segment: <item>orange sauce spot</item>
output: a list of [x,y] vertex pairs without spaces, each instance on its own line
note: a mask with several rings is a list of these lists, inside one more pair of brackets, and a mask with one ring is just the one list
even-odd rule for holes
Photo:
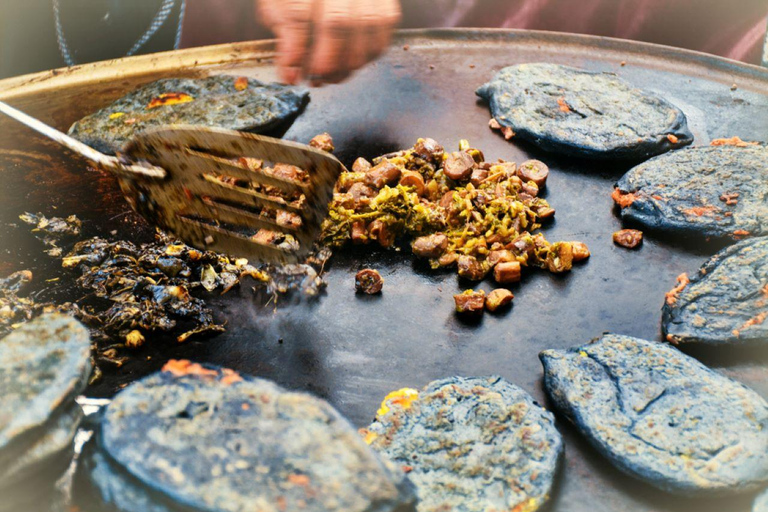
[[164,93],[152,99],[146,108],[151,109],[163,106],[186,103],[194,101],[193,97],[185,93]]
[[683,210],[683,214],[684,213],[688,215],[702,216],[708,214],[714,213],[714,212],[718,211],[718,208],[713,206],[701,206],[699,207],[693,207]]
[[738,229],[733,232],[733,235],[736,237],[741,237],[748,236],[751,234],[747,231],[742,229]]
[[193,363],[188,360],[177,360],[171,359],[163,366],[162,371],[170,373],[178,377],[188,375],[195,375],[203,377],[215,377],[219,374],[217,371],[204,368],[203,366],[197,363]]
[[678,137],[672,134],[667,134],[667,136],[666,137],[669,142],[673,144],[677,144],[679,141]]
[[690,282],[690,281],[686,273],[681,273],[677,278],[677,285],[669,292],[665,294],[665,300],[668,305],[674,305],[676,302],[679,294]]
[[712,140],[710,143],[713,146],[722,146],[727,145],[739,147],[744,147],[752,145],[757,145],[757,142],[748,142],[744,141],[737,136],[734,136],[730,138],[721,138]]
[[248,79],[242,76],[237,78],[234,82],[234,86],[235,90],[240,91],[247,89],[248,85]]
[[241,409],[244,410],[248,410],[250,409],[250,405],[248,403],[244,403],[241,405]]
[[228,386],[234,383],[243,381],[242,377],[234,371],[230,369],[224,369],[222,373],[224,376],[220,380],[221,383]]
[[307,486],[310,484],[310,480],[307,475],[295,474],[290,474],[288,477],[288,481],[293,484],[301,486]]
[[768,311],[765,311],[758,314],[754,317],[746,321],[740,328],[733,331],[733,333],[736,337],[740,337],[740,332],[747,328],[751,326],[758,325],[762,324],[768,317]]
[[621,208],[625,208],[631,205],[637,198],[635,194],[627,192],[626,193],[615,187],[611,196],[615,203],[619,205]]
[[566,101],[564,97],[559,97],[557,100],[558,105],[561,112],[568,113],[572,111],[566,102]]
[[410,473],[413,469],[413,467],[408,465],[404,465],[400,468],[406,473]]

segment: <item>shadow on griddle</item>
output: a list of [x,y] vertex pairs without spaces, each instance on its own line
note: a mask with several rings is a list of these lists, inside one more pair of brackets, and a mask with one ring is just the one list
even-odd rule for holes
[[[768,345],[760,346],[743,344],[743,345],[726,344],[719,346],[692,343],[676,345],[676,348],[690,356],[695,358],[709,367],[726,368],[733,366],[748,365],[758,365],[768,366]],[[768,374],[768,370],[761,368],[762,373]]]

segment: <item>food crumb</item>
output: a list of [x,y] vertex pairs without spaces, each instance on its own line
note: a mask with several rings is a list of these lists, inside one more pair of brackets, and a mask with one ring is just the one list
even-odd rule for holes
[[738,87],[736,83],[733,83],[730,88],[731,91],[734,91],[738,89]]
[[408,51],[410,48],[411,47],[407,44],[403,46],[403,50],[406,51]]
[[621,61],[620,64],[621,68],[622,67],[626,66],[626,61]]
[[379,272],[373,269],[362,269],[355,275],[355,288],[356,292],[371,295],[380,293],[382,289],[384,281]]
[[679,141],[678,137],[672,134],[667,134],[667,136],[666,137],[669,142],[673,144],[677,144]]
[[613,240],[616,244],[626,248],[631,249],[638,247],[642,243],[643,235],[642,231],[631,229],[623,229],[614,233],[613,234]]
[[309,146],[331,153],[335,150],[333,142],[331,135],[326,132],[323,133],[319,134],[312,138],[309,143]]
[[515,296],[509,290],[502,288],[491,290],[486,299],[485,306],[490,312],[494,312],[503,307],[511,303]]
[[486,293],[482,290],[475,291],[471,289],[467,289],[463,293],[454,295],[455,307],[457,313],[469,316],[477,315],[481,315],[484,309],[486,301]]

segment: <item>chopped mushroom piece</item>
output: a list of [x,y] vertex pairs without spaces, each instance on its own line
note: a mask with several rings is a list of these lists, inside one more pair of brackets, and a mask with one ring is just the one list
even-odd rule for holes
[[355,288],[356,292],[371,295],[380,293],[382,289],[384,281],[379,272],[373,269],[365,269],[358,271],[355,277]]
[[463,181],[469,179],[475,164],[473,157],[466,152],[462,151],[450,153],[446,158],[444,165],[444,172],[447,177],[456,181]]
[[371,169],[367,172],[364,179],[365,183],[377,189],[381,189],[386,185],[395,185],[400,178],[402,173],[399,167],[389,162],[382,162]]
[[331,135],[326,132],[321,134],[317,135],[310,140],[309,146],[331,153],[335,150]]
[[400,180],[400,184],[406,187],[413,187],[418,196],[423,196],[425,192],[425,185],[424,180],[422,176],[419,172],[413,171],[403,171]]
[[352,172],[358,173],[359,172],[366,172],[372,168],[372,164],[369,161],[362,157],[358,157],[353,163],[352,168]]
[[511,261],[509,262],[502,262],[497,264],[494,268],[494,278],[496,282],[504,284],[518,282],[521,278],[521,264],[516,261]]
[[435,234],[423,236],[415,239],[412,245],[413,252],[418,256],[432,259],[440,257],[448,247],[448,237],[441,233],[435,233]]
[[515,296],[509,290],[502,288],[491,290],[486,299],[485,306],[489,311],[494,312],[503,307],[511,303]]
[[641,244],[643,237],[642,231],[631,229],[623,229],[613,234],[613,240],[616,244],[626,248],[632,249],[637,247]]
[[460,255],[458,259],[458,272],[459,276],[475,281],[483,280],[489,269],[486,267],[473,256],[465,255]]
[[475,291],[469,288],[460,294],[454,295],[455,309],[457,313],[467,315],[479,315],[483,312],[486,300],[486,293],[482,290]]
[[549,172],[548,166],[539,160],[529,160],[522,163],[517,170],[518,177],[524,182],[532,181],[537,185],[539,189],[544,188]]
[[574,242],[569,242],[572,248],[573,257],[573,261],[576,262],[589,258],[591,254],[589,250],[587,245],[583,242],[573,241]]

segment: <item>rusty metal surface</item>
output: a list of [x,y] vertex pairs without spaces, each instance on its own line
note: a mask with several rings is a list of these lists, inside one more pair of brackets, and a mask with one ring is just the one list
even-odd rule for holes
[[[466,137],[490,159],[522,160],[536,157],[551,165],[546,197],[557,210],[557,221],[543,231],[549,240],[575,239],[587,242],[593,256],[564,277],[531,271],[513,290],[516,296],[511,312],[487,316],[478,324],[465,324],[454,317],[452,295],[467,285],[450,272],[433,272],[404,252],[358,250],[333,256],[327,292],[314,302],[264,306],[267,298],[254,296],[247,284],[211,301],[229,329],[220,337],[179,346],[165,339],[137,353],[137,358],[88,391],[93,396],[109,396],[118,386],[159,367],[168,358],[186,357],[217,363],[326,397],[359,427],[368,424],[385,392],[404,386],[420,387],[432,379],[455,375],[499,374],[522,387],[546,405],[537,355],[542,349],[575,346],[607,331],[660,340],[660,311],[664,295],[681,272],[694,272],[718,247],[647,234],[643,248],[632,252],[613,245],[610,234],[621,226],[610,198],[611,185],[628,169],[626,164],[591,163],[542,153],[531,145],[507,142],[487,127],[489,112],[474,96],[474,89],[503,66],[522,62],[545,61],[615,72],[635,85],[655,91],[683,109],[699,146],[718,136],[768,141],[768,70],[696,53],[656,46],[590,37],[525,31],[461,30],[403,32],[390,52],[345,83],[313,90],[309,106],[283,136],[303,143],[322,130],[333,134],[339,159],[348,166],[358,156],[370,157],[410,145],[420,136],[431,136],[450,148]],[[128,210],[112,177],[87,170],[79,160],[0,118],[0,275],[22,267],[34,270],[41,299],[73,297],[72,276],[53,263],[16,217],[25,210],[83,217],[85,235],[117,236],[138,240],[151,236],[146,226]],[[272,42],[213,47],[145,57],[0,82],[0,97],[61,129],[139,85],[161,77],[230,73],[273,81]],[[700,500],[672,497],[617,472],[560,417],[558,425],[566,440],[565,460],[549,511],[636,512],[748,511],[751,497]],[[768,354],[765,350],[741,348],[695,349],[684,350],[768,397]],[[354,295],[354,272],[367,266],[379,269],[386,281],[380,298]],[[43,279],[60,278],[47,285]]]

